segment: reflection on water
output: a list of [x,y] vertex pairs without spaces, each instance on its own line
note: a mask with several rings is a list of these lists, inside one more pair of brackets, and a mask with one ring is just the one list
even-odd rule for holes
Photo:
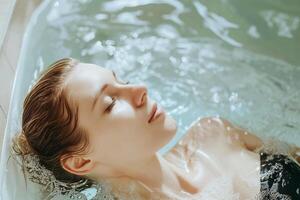
[[228,35],[228,34],[230,30],[228,29],[233,28],[237,29],[240,27],[236,24],[232,23],[228,21],[223,17],[218,15],[217,14],[212,12],[210,13],[207,8],[202,4],[199,2],[194,2],[194,5],[199,14],[203,19],[204,23],[205,26],[219,37],[228,43],[232,45],[237,47],[241,47],[243,45],[242,44],[236,41]]
[[282,1],[267,0],[263,2],[256,0],[251,1],[227,0],[212,1],[142,0],[122,1],[124,0],[104,1],[81,0],[77,1],[56,0],[58,1],[48,1],[48,5],[36,20],[44,26],[34,28],[41,36],[33,39],[31,45],[34,50],[32,62],[37,68],[50,63],[54,60],[66,56],[71,56],[79,59],[84,62],[90,62],[114,69],[123,80],[129,80],[133,83],[147,85],[149,89],[149,95],[166,109],[178,121],[179,129],[176,140],[183,134],[190,123],[200,116],[219,115],[262,136],[275,136],[286,141],[295,143],[300,141],[300,96],[299,92],[300,84],[300,62],[299,58],[300,46],[300,31],[299,24],[300,2],[296,0]]

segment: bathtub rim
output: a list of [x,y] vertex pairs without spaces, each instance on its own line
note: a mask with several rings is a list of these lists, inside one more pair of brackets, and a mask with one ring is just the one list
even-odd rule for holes
[[22,82],[19,81],[24,80],[24,76],[26,68],[27,67],[23,64],[27,55],[25,50],[28,49],[29,40],[28,38],[30,37],[38,17],[45,8],[52,0],[43,0],[36,8],[32,14],[25,29],[22,39],[19,57],[17,64],[15,75],[12,86],[11,93],[8,110],[6,123],[5,124],[2,149],[1,149],[0,172],[0,191],[4,191],[0,195],[0,199],[10,199],[11,195],[15,196],[15,194],[11,194],[6,190],[8,186],[4,184],[6,183],[8,178],[7,173],[8,171],[7,166],[10,153],[10,149],[11,141],[14,135],[20,131],[19,123],[20,123],[21,116],[18,116],[17,104],[20,103],[23,105],[23,97],[21,93],[22,89],[21,88]]

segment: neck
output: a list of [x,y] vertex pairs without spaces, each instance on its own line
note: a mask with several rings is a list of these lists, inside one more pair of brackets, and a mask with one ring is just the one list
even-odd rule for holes
[[156,154],[147,161],[142,164],[143,165],[136,169],[134,171],[131,175],[131,177],[138,180],[146,186],[153,190],[157,190],[155,189],[161,190],[163,187],[174,188],[178,189],[179,187],[176,174],[172,168],[170,167],[170,163],[164,159],[161,155],[157,154]]
[[158,191],[175,193],[179,191],[185,191],[189,193],[194,193],[198,192],[198,189],[192,185],[191,181],[186,178],[181,170],[173,165],[163,157],[157,153],[151,157],[143,162],[141,162],[137,165],[134,165],[134,167],[128,168],[123,172],[131,178],[137,180],[149,190],[152,191]]

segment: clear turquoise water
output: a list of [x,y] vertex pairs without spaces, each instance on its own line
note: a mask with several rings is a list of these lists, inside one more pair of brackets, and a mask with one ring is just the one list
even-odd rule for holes
[[27,66],[32,66],[36,69],[35,78],[43,67],[62,57],[69,56],[74,57],[84,62],[89,62],[101,65],[116,71],[121,79],[137,84],[147,84],[149,91],[149,96],[163,106],[178,122],[179,129],[177,135],[168,147],[172,146],[185,132],[190,123],[199,117],[217,115],[228,119],[235,124],[255,133],[261,136],[271,136],[300,145],[300,9],[300,1],[296,0],[281,1],[277,0],[251,0],[246,1],[236,0],[191,1],[163,0],[101,1],[81,0],[75,1],[60,0],[43,2],[48,5],[42,9],[32,29],[35,37],[29,37],[28,57],[25,62]]

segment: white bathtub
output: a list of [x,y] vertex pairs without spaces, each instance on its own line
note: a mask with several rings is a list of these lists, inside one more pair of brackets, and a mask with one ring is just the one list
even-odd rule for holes
[[[83,48],[76,52],[85,59],[94,63],[116,67],[118,71],[124,77],[128,71],[129,77],[137,81],[145,81],[149,86],[155,100],[161,100],[175,116],[182,129],[199,116],[215,115],[219,114],[261,136],[275,136],[283,140],[299,145],[299,137],[300,115],[298,109],[300,93],[295,89],[300,88],[300,71],[296,64],[299,60],[290,46],[296,49],[297,39],[283,43],[288,39],[273,35],[274,45],[278,39],[282,44],[281,60],[273,54],[273,49],[277,46],[268,45],[267,41],[258,40],[261,35],[269,36],[270,32],[258,34],[256,28],[252,26],[254,22],[247,22],[247,16],[241,20],[237,13],[225,12],[224,16],[215,14],[227,9],[240,11],[223,2],[223,7],[206,5],[200,2],[186,5],[180,1],[173,0],[155,1],[135,1],[127,6],[125,1],[113,0],[104,4],[98,9],[111,9],[116,17],[112,23],[101,23],[108,18],[109,14],[97,13],[93,19],[99,20],[99,24],[86,24],[95,29],[84,36],[82,46],[77,47],[74,40],[75,48]],[[0,168],[0,194],[2,200],[23,199],[39,199],[39,188],[28,182],[27,189],[22,173],[11,158],[8,162],[11,138],[20,130],[20,122],[23,100],[34,79],[38,77],[43,68],[61,56],[70,55],[72,48],[51,49],[52,44],[45,40],[44,31],[47,25],[47,20],[51,20],[54,25],[58,24],[58,29],[49,29],[53,35],[58,34],[57,38],[66,36],[63,28],[59,27],[61,23],[65,23],[71,19],[59,15],[54,9],[49,13],[52,8],[59,5],[63,0],[52,1],[45,0],[34,13],[27,28],[24,38],[14,80],[3,144]],[[121,33],[113,38],[122,44],[113,46],[107,29]],[[119,50],[117,56],[124,56],[123,59],[115,60],[111,59],[112,55],[110,50]],[[133,71],[148,72],[151,76],[140,79]],[[92,43],[96,33],[106,38]],[[135,68],[131,64],[135,58],[141,63]],[[143,27],[148,23],[154,26],[153,31]],[[150,6],[160,8],[150,12],[147,6],[151,2]],[[149,16],[153,16],[164,22],[157,20],[152,23]],[[136,6],[140,6],[136,12],[128,12]],[[170,144],[182,136],[184,129],[181,132]],[[192,15],[185,10],[185,5],[191,9]],[[130,58],[137,52],[138,56],[131,60],[125,60]],[[106,44],[105,54],[99,51]],[[182,29],[181,22],[185,23],[187,30]],[[127,45],[131,47],[127,51],[121,51]],[[143,14],[141,10],[148,14],[140,18],[136,17]],[[230,22],[233,15],[237,23]],[[154,66],[156,71],[151,71],[149,66]],[[81,0],[83,6],[89,0]],[[278,5],[270,5],[272,11]],[[140,34],[146,34],[144,38],[138,38]],[[134,42],[142,42],[137,47]],[[44,48],[34,49],[37,45]],[[40,54],[47,55],[46,60]],[[179,16],[185,14],[185,19]],[[105,29],[101,33],[98,29]],[[144,54],[145,49],[150,52]],[[12,174],[15,170],[19,174]],[[78,16],[74,15],[73,21]],[[243,9],[248,10],[247,5]],[[247,33],[249,26],[251,31]],[[123,7],[126,12],[122,12]]]
[[32,32],[32,28],[35,24],[36,18],[39,14],[43,8],[44,4],[39,7],[32,16],[25,33],[24,36],[17,67],[12,89],[12,94],[10,100],[10,104],[8,113],[7,122],[4,134],[3,143],[1,154],[0,173],[0,199],[6,200],[21,199],[33,199],[33,197],[39,200],[39,188],[36,186],[32,188],[32,183],[28,182],[27,187],[24,178],[23,172],[20,171],[20,166],[11,157],[9,160],[10,150],[10,146],[12,137],[20,130],[20,119],[22,108],[24,98],[27,92],[37,70],[30,66],[26,60],[27,52],[31,51],[28,37],[34,37],[34,32]]

